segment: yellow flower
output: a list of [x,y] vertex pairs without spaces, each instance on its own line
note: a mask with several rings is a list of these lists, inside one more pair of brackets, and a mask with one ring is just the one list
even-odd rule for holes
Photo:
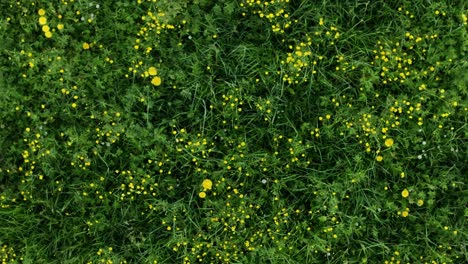
[[404,189],[401,193],[401,194],[403,198],[407,198],[409,195],[409,191],[406,189]]
[[422,206],[424,203],[425,202],[421,199],[420,198],[417,202],[418,207],[419,206]]
[[403,211],[401,215],[403,216],[401,217],[407,217],[409,214],[409,212],[405,210],[406,211]]
[[82,48],[86,50],[90,48],[90,45],[86,42],[84,42],[82,46]]
[[153,78],[151,82],[154,86],[158,86],[161,85],[161,78],[157,76]]
[[157,69],[154,67],[150,67],[148,70],[149,75],[155,76],[157,73]]
[[384,143],[386,147],[390,147],[394,144],[394,140],[392,138],[388,138],[384,141],[386,142]]
[[46,12],[45,11],[44,9],[40,9],[39,8],[38,13],[40,16],[44,16]]
[[38,21],[40,25],[45,25],[47,22],[47,18],[42,16],[41,16]]
[[205,190],[211,190],[212,188],[212,181],[209,179],[205,179],[204,181],[203,179],[202,185]]
[[50,27],[46,25],[42,26],[42,31],[45,32],[49,32],[50,31]]
[[51,38],[52,36],[52,32],[48,31],[46,32],[45,33],[45,37],[47,38]]
[[383,160],[383,157],[379,155],[379,156],[376,157],[376,159],[379,163],[380,162]]
[[200,192],[199,195],[199,197],[203,199],[204,198],[206,197],[206,193],[204,192]]
[[64,27],[64,25],[62,24],[58,24],[57,27],[57,29],[62,30]]

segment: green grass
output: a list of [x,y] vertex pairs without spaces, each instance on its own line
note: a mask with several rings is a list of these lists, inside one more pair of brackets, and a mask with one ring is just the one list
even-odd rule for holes
[[[467,7],[464,1],[268,1],[232,0],[116,1],[32,1],[0,2],[0,193],[0,257],[4,263],[467,263],[467,157],[468,66]],[[157,69],[157,75],[149,74],[150,66]]]

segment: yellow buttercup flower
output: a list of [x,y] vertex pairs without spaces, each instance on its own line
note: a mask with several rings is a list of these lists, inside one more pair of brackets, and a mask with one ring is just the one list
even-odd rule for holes
[[46,12],[45,11],[44,9],[40,9],[39,8],[38,13],[40,16],[44,16]]
[[404,189],[401,193],[401,194],[403,198],[407,198],[409,195],[409,191],[406,189]]
[[205,190],[211,190],[212,188],[212,184],[213,184],[211,180],[209,179],[205,179],[204,181],[203,179],[202,185]]
[[151,82],[154,86],[158,86],[161,85],[161,78],[157,76],[153,78]]
[[82,48],[86,50],[90,48],[90,45],[86,42],[84,42],[82,46]]
[[379,156],[376,157],[376,159],[379,163],[380,162],[383,160],[383,157],[379,155]]
[[47,18],[43,16],[41,16],[38,21],[40,25],[45,25],[47,22]]
[[46,25],[42,26],[42,31],[45,32],[49,32],[50,31],[50,27]]
[[150,67],[148,70],[149,75],[155,76],[156,74],[157,76],[157,69],[154,67]]
[[386,147],[390,147],[394,144],[394,140],[392,138],[388,138],[384,141],[386,142],[384,143]]
[[403,216],[401,217],[407,217],[409,214],[409,212],[405,210],[406,211],[403,211],[401,215]]
[[424,200],[420,199],[417,201],[417,205],[420,206],[422,206],[424,204]]
[[62,30],[64,27],[64,25],[62,24],[58,24],[57,27],[57,29]]
[[48,31],[46,32],[45,33],[45,37],[47,38],[51,38],[52,36],[52,32]]
[[200,192],[199,195],[199,197],[203,199],[204,198],[206,197],[206,193],[204,192]]

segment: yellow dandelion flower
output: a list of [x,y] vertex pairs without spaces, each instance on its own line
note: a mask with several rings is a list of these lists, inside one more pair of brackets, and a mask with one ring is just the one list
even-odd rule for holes
[[401,194],[403,198],[407,198],[409,195],[409,191],[406,189],[404,189],[401,193]]
[[394,144],[394,140],[392,138],[388,138],[384,141],[386,142],[384,143],[386,147],[390,147]]
[[148,70],[149,75],[155,76],[156,74],[157,76],[157,69],[154,67],[150,67]]
[[206,197],[206,193],[204,192],[200,192],[199,195],[199,197],[203,199],[204,198]]
[[48,31],[46,32],[45,33],[45,37],[47,38],[51,38],[52,36],[52,32]]
[[40,16],[44,16],[46,12],[45,11],[44,9],[40,9],[39,8],[38,13]]
[[422,206],[424,204],[424,200],[420,199],[417,201],[417,205],[420,206]]
[[153,78],[151,82],[154,86],[158,86],[161,85],[161,78],[157,76]]
[[211,190],[212,188],[212,184],[213,184],[211,180],[209,179],[205,179],[204,181],[203,179],[202,185],[205,190]]
[[86,42],[85,41],[82,45],[82,48],[86,50],[90,48],[90,45]]
[[49,32],[50,31],[50,27],[48,25],[44,25],[43,27],[42,25],[42,31],[45,32]]
[[379,155],[379,156],[376,157],[376,159],[379,163],[380,162],[383,160],[383,157]]
[[40,25],[45,25],[47,22],[47,18],[43,16],[41,16],[38,21]]
[[64,27],[64,25],[62,24],[58,24],[57,27],[57,29],[62,30]]
[[404,210],[401,214],[402,217],[407,217],[409,214],[409,212],[405,210],[405,212]]

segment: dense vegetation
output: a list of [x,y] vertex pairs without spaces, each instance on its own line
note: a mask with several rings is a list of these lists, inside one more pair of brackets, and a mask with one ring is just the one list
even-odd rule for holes
[[79,0],[20,0],[0,2],[0,163],[0,260],[7,263],[468,263],[467,244],[467,112],[468,61],[467,6],[465,1],[398,0],[394,1],[206,0],[99,1]]

